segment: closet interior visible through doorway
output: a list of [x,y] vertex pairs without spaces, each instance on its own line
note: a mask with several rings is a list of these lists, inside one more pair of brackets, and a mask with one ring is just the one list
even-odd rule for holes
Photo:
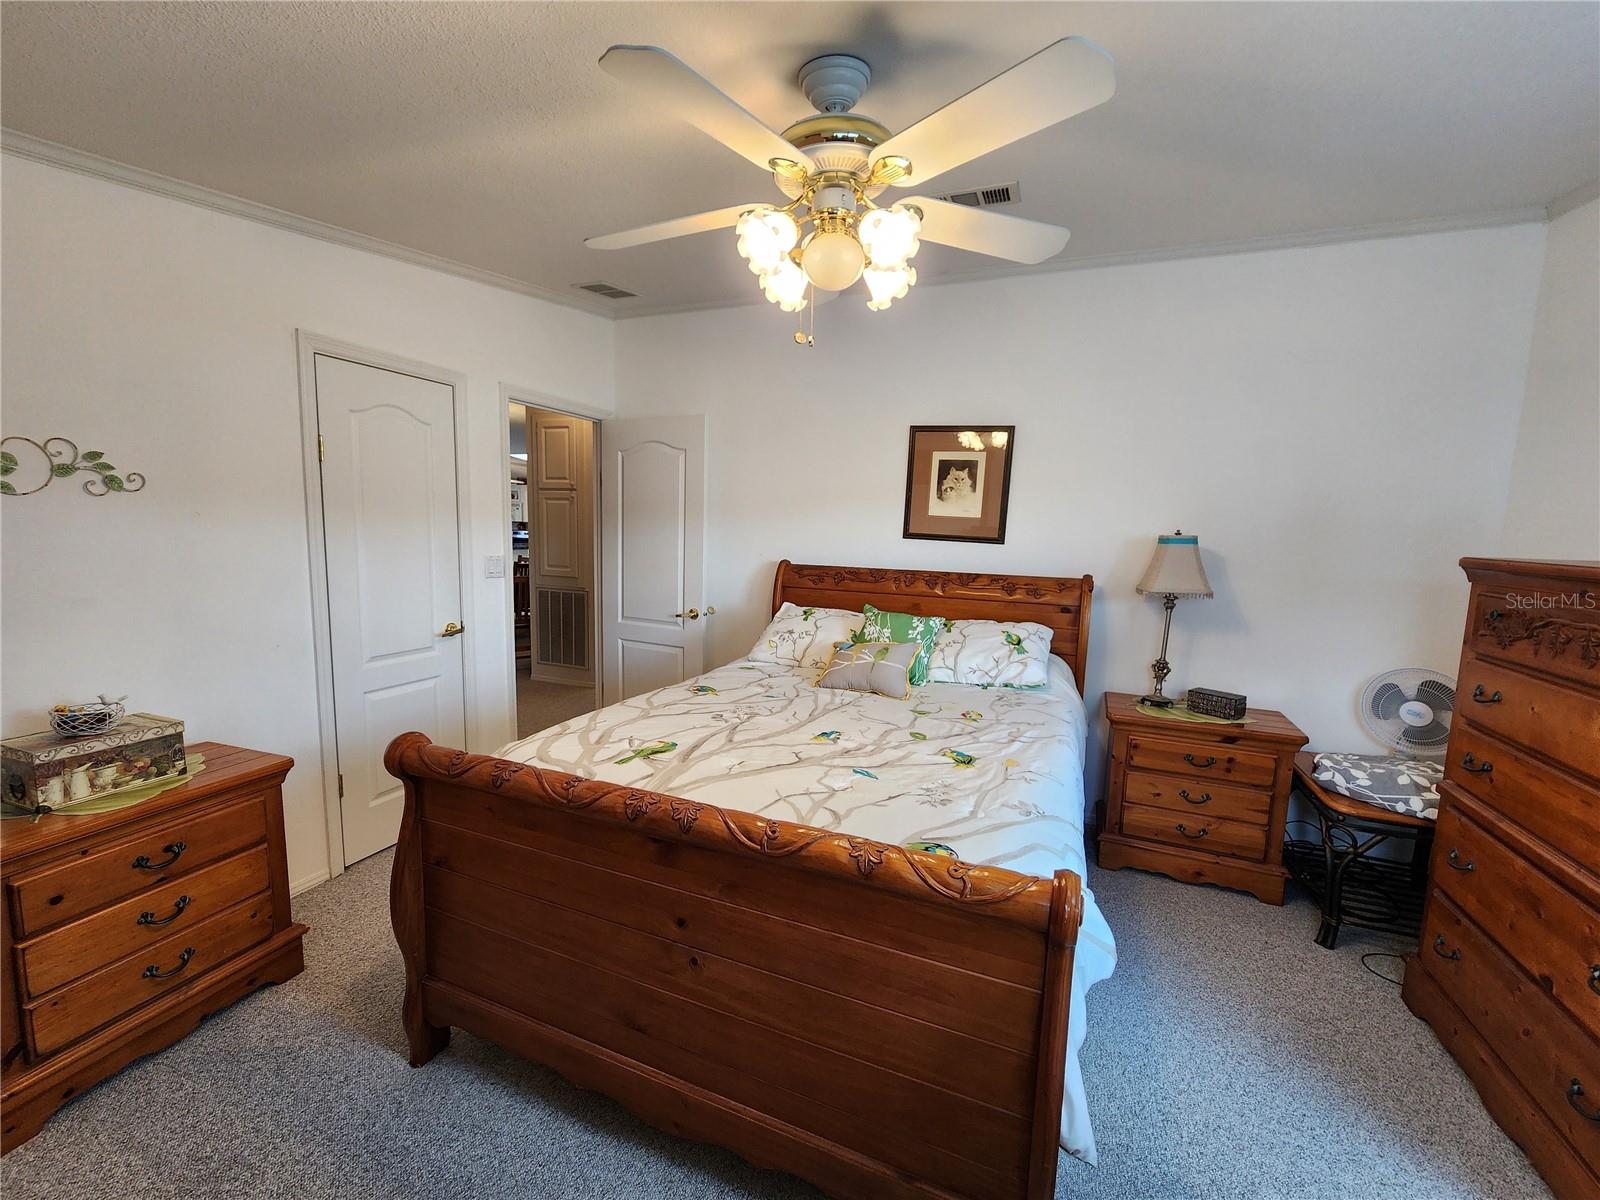
[[592,420],[516,400],[507,400],[510,456],[506,467],[509,492],[511,596],[517,737],[524,737],[598,707],[596,607],[597,426]]

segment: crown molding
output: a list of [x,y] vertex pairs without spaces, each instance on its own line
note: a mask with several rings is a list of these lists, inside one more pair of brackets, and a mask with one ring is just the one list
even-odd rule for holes
[[1595,179],[1553,199],[1547,207],[1548,220],[1553,220],[1583,205],[1600,198],[1600,179]]
[[0,152],[97,178],[338,245],[409,263],[612,320],[616,312],[586,298],[534,285],[498,273],[408,247],[36,137],[8,128],[0,129]]
[[[596,301],[528,283],[501,274],[400,245],[6,128],[0,130],[0,151],[333,243],[457,276],[612,320],[620,320],[758,306],[762,301],[758,292],[745,299],[682,305],[651,304],[620,311]],[[923,279],[919,288],[1079,270],[1308,247],[1549,221],[1600,196],[1600,181],[1592,181],[1546,204],[1460,215],[1335,228],[1284,235],[1184,245],[1053,260],[1037,265],[1001,265]]]

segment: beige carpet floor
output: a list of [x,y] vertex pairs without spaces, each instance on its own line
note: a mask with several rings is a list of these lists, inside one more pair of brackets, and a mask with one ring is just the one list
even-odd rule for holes
[[576,686],[531,680],[527,675],[524,667],[517,668],[517,718],[518,738],[525,737],[593,710],[596,706],[594,688],[590,685]]
[[[4,1200],[192,1200],[203,1197],[597,1200],[816,1200],[819,1193],[787,1175],[753,1168],[727,1152],[674,1139],[640,1123],[619,1106],[459,1030],[448,1049],[422,1070],[408,1068],[398,1014],[402,973],[387,914],[388,852],[297,898],[294,915],[310,925],[304,974],[219,1013],[180,1044],[136,1063],[64,1107],[37,1138],[0,1160]],[[1102,1157],[1097,1168],[1062,1157],[1057,1200],[1522,1200],[1549,1196],[1524,1157],[1484,1112],[1471,1086],[1430,1032],[1403,1007],[1396,987],[1362,968],[1363,952],[1404,948],[1400,940],[1349,931],[1331,953],[1314,946],[1315,908],[1301,896],[1279,909],[1240,895],[1133,871],[1093,872],[1090,881],[1122,947],[1118,971],[1088,995],[1089,1037],[1082,1060]]]

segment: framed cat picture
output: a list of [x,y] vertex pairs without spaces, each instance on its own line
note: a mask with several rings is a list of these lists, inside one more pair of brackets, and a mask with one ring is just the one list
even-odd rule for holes
[[1001,543],[1005,540],[1012,454],[1015,443],[1015,426],[911,426],[909,448],[903,538]]

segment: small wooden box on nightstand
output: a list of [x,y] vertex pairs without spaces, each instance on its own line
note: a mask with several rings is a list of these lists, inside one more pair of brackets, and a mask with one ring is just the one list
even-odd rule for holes
[[1246,724],[1213,724],[1147,716],[1137,711],[1138,696],[1107,692],[1103,710],[1109,725],[1109,756],[1098,860],[1105,870],[1129,866],[1160,872],[1182,881],[1210,883],[1249,891],[1266,903],[1283,904],[1287,872],[1282,863],[1282,842],[1295,755],[1309,740],[1283,713],[1249,708]]

